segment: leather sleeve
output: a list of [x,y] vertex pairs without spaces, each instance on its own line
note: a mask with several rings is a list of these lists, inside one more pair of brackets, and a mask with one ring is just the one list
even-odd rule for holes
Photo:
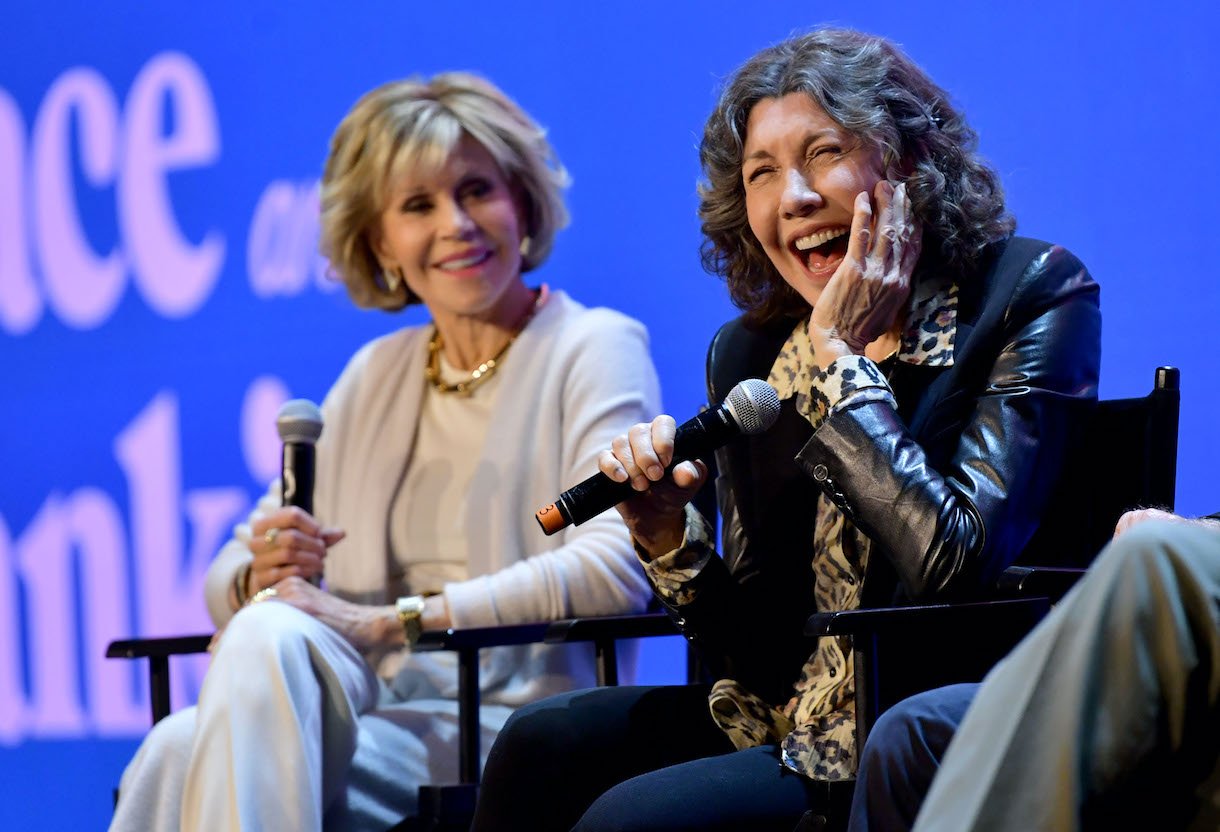
[[943,440],[934,429],[918,444],[890,405],[872,401],[834,413],[820,426],[798,457],[805,470],[858,527],[874,541],[873,557],[887,556],[910,599],[969,593],[990,582],[1019,555],[1033,533],[1058,476],[1068,443],[1096,399],[1100,352],[1099,291],[1079,261],[1063,249],[1054,246],[1030,262],[1020,276],[1003,316],[986,329],[1000,339],[992,366],[979,390],[954,390],[936,407],[947,414],[968,407],[964,428],[955,434],[955,445],[936,454],[946,461],[937,467],[929,462],[929,452]]

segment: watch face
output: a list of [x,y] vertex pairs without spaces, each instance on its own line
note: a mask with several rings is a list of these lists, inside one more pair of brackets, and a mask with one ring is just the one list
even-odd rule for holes
[[420,595],[403,598],[399,598],[396,603],[398,617],[403,626],[408,645],[414,645],[421,635],[421,618],[424,607],[424,600]]
[[418,617],[424,611],[425,603],[423,596],[410,596],[412,597],[399,598],[396,605],[398,614],[403,617]]

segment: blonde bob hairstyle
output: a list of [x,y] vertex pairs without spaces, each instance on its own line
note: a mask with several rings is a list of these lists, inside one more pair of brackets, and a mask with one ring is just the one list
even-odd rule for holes
[[429,79],[414,78],[387,83],[365,94],[342,120],[332,138],[321,184],[320,248],[358,306],[395,310],[418,301],[402,281],[392,290],[373,248],[371,234],[377,229],[394,181],[406,174],[428,175],[442,167],[464,134],[473,137],[492,155],[520,203],[529,245],[523,246],[521,272],[538,267],[549,256],[556,233],[567,224],[568,216],[561,194],[570,179],[546,138],[545,131],[512,100],[487,80],[464,72],[448,72]]

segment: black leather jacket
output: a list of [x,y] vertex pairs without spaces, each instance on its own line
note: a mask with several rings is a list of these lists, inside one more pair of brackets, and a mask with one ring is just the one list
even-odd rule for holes
[[[717,453],[723,559],[714,558],[694,580],[699,590],[692,604],[670,607],[671,614],[717,678],[732,677],[773,704],[785,701],[811,647],[801,628],[814,609],[811,561],[815,499],[823,490],[873,542],[861,599],[864,607],[977,593],[1016,560],[1035,530],[1069,444],[1095,402],[1100,358],[1099,290],[1081,263],[1065,249],[1017,237],[994,246],[976,280],[961,283],[953,367],[928,367],[898,363],[889,375],[899,411],[882,402],[864,402],[831,415],[815,432],[787,399],[778,422],[767,434],[738,441]],[[765,377],[795,322],[756,331],[737,320],[724,325],[709,348],[709,397],[716,403],[742,378]]]

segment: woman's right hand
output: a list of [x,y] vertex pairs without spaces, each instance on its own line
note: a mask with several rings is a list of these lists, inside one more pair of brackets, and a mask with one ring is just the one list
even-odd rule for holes
[[617,508],[637,544],[652,558],[665,554],[681,545],[685,529],[684,507],[699,489],[707,475],[707,466],[699,460],[682,462],[668,475],[665,470],[673,460],[676,421],[668,415],[660,415],[650,423],[635,424],[626,435],[620,435],[613,440],[611,449],[602,452],[597,460],[600,471],[616,482],[629,482],[638,495],[619,504]]
[[297,507],[290,506],[277,509],[252,523],[249,547],[254,556],[248,583],[248,597],[290,576],[298,576],[307,580],[322,574],[327,548],[343,539],[345,532],[340,529],[323,527],[309,514]]

